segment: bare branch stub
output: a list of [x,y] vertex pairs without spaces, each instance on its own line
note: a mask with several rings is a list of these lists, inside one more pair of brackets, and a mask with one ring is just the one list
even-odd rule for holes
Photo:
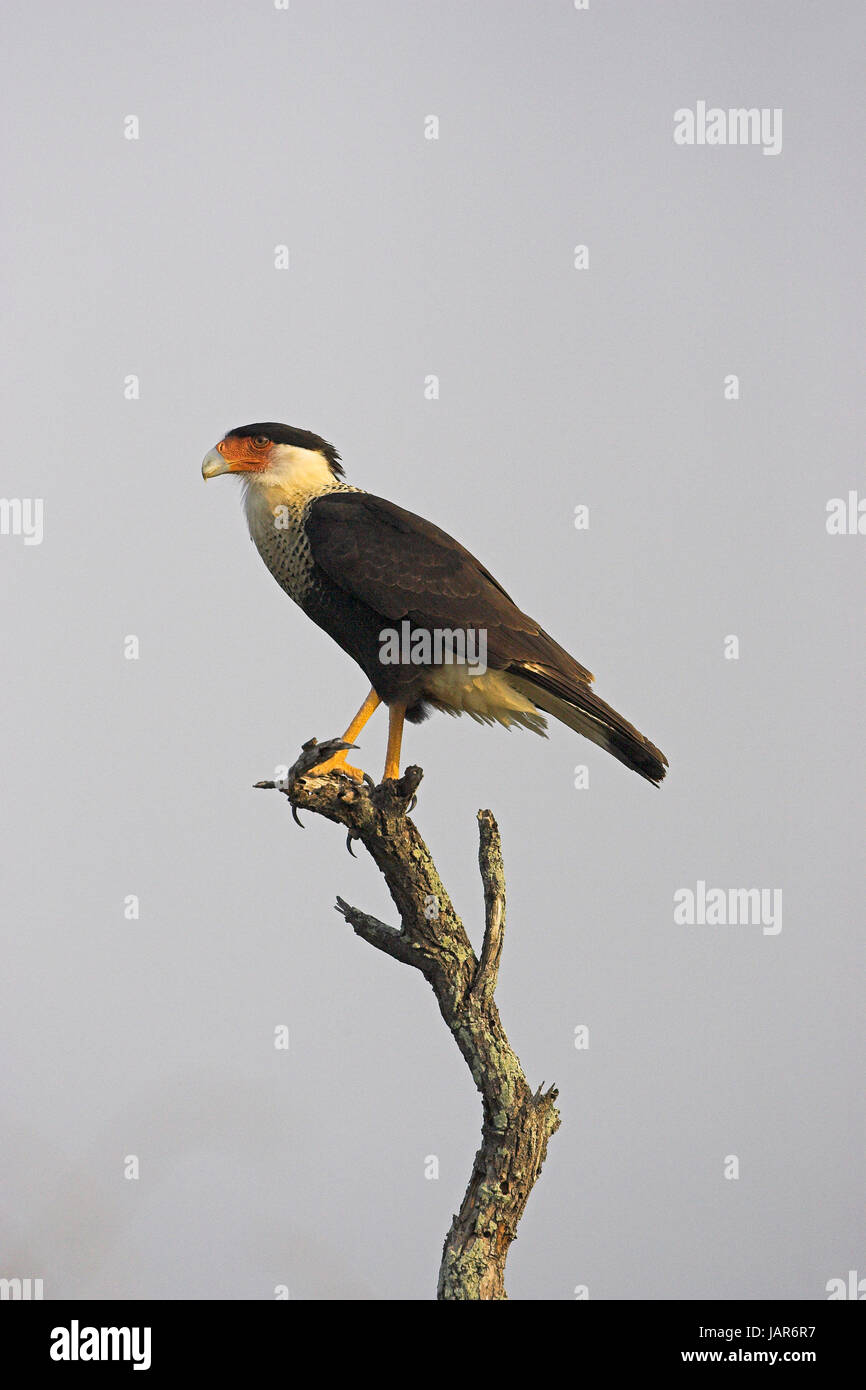
[[392,927],[337,898],[337,908],[358,936],[395,959],[419,969],[431,985],[441,1013],[469,1067],[483,1102],[482,1138],[466,1193],[444,1244],[438,1287],[439,1299],[505,1299],[504,1271],[507,1253],[546,1154],[548,1140],[559,1126],[555,1088],[533,1093],[502,1026],[494,996],[504,939],[506,896],[499,830],[491,811],[479,811],[479,864],[484,892],[485,926],[480,962],[443,885],[426,844],[408,814],[423,775],[420,768],[408,767],[401,778],[374,788],[338,772],[317,775],[314,764],[335,751],[334,742],[318,745],[311,739],[283,783],[262,782],[255,785],[282,791],[296,811],[304,808],[334,821],[363,843],[383,875],[399,916],[400,927]]

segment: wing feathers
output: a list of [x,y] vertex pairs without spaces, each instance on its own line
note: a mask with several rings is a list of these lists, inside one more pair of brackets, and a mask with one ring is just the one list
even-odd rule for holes
[[511,669],[511,680],[543,710],[607,750],[620,761],[656,785],[664,778],[668,765],[665,755],[621,715],[597,695],[587,684],[565,680],[555,672],[542,673],[517,666]]
[[369,493],[326,494],[311,505],[305,525],[313,557],[333,582],[392,622],[407,617],[419,627],[473,628],[486,630],[488,665],[503,670],[515,661],[536,662],[563,669],[572,679],[590,681],[593,676],[518,608],[501,585],[479,561],[455,539],[426,520]]
[[651,742],[591,690],[592,674],[514,604],[504,589],[467,549],[431,523],[379,497],[360,492],[335,492],[316,499],[307,512],[306,530],[314,560],[331,581],[383,619],[383,624],[408,618],[416,627],[485,630],[487,643],[487,665],[491,671],[507,672],[509,681],[540,708],[608,750],[613,756],[657,785],[665,775],[667,759]]

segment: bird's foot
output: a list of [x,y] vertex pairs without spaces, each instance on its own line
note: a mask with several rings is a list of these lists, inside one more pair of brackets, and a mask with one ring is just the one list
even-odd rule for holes
[[347,750],[356,746],[351,744],[342,744],[342,740],[332,740],[329,745],[324,743],[321,748],[325,754],[334,743],[338,744],[340,750],[330,756],[326,756],[322,761],[309,764],[307,771],[314,771],[318,774],[325,774],[333,772],[340,772],[360,782],[367,776],[362,770],[346,762]]
[[[264,789],[278,789],[291,798],[292,790],[297,781],[312,773],[318,774],[341,773],[358,783],[366,781],[372,786],[372,779],[361,769],[346,763],[347,752],[357,746],[342,739],[331,739],[320,743],[313,737],[303,744],[300,755],[285,777],[278,782],[269,780],[257,782],[254,787]],[[299,825],[296,809],[293,802],[293,815]]]
[[364,780],[366,775],[364,771],[346,762],[345,758],[337,755],[322,763],[316,764],[310,770],[320,774],[335,772],[342,773],[360,782]]

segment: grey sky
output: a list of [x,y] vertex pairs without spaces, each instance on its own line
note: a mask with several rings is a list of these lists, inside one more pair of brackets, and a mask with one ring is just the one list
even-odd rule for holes
[[[393,921],[393,910],[370,862],[350,860],[337,829],[311,820],[302,834],[279,799],[250,789],[311,737],[339,734],[365,693],[363,674],[281,594],[249,544],[233,479],[201,483],[200,458],[232,425],[272,418],[321,432],[341,450],[350,480],[433,519],[472,549],[522,605],[596,674],[598,690],[667,753],[672,770],[659,792],[559,725],[547,741],[439,717],[408,731],[403,751],[427,771],[416,818],[477,943],[481,916],[474,813],[488,805],[500,819],[509,889],[509,925],[498,993],[503,1020],[532,1084],[558,1082],[562,1122],[508,1264],[511,1297],[567,1299],[583,1284],[594,1298],[814,1298],[864,1260],[862,1079],[863,537],[826,534],[826,503],[863,486],[862,192],[862,7],[853,3],[611,4],[304,2],[60,5],[9,10],[3,160],[8,201],[3,496],[45,500],[42,544],[4,534],[3,911],[0,1275],[43,1277],[46,1297],[216,1297],[377,1298],[432,1297],[443,1237],[464,1190],[480,1131],[480,1101],[423,980],[360,943],[332,910],[335,894]],[[784,110],[783,149],[678,147],[673,112],[697,103]],[[674,894],[698,884],[783,891],[783,927],[675,925]],[[363,764],[379,771],[387,730],[381,712],[362,735]],[[290,1027],[289,1054],[273,1050],[275,1025]],[[124,920],[125,895],[140,896],[140,919]],[[123,1179],[128,1154],[139,1156],[140,1180]],[[574,789],[575,765],[589,766],[590,788]],[[574,529],[576,505],[590,507],[589,530]],[[140,659],[124,660],[126,635],[139,637]],[[575,245],[589,247],[589,269],[573,268]],[[290,269],[273,269],[278,244],[289,246]]]

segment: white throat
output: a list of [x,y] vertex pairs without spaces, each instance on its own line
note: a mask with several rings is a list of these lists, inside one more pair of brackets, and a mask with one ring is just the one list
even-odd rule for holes
[[269,467],[263,472],[250,475],[250,484],[267,490],[278,489],[287,494],[314,496],[329,490],[340,481],[334,477],[328,461],[320,451],[289,445],[274,445],[271,450]]
[[335,477],[326,458],[320,451],[289,445],[277,445],[272,449],[269,465],[265,471],[239,474],[245,488],[244,507],[251,536],[260,548],[262,539],[276,527],[277,536],[285,541],[287,531],[293,531],[300,524],[305,509],[314,499],[334,491],[359,491]]

